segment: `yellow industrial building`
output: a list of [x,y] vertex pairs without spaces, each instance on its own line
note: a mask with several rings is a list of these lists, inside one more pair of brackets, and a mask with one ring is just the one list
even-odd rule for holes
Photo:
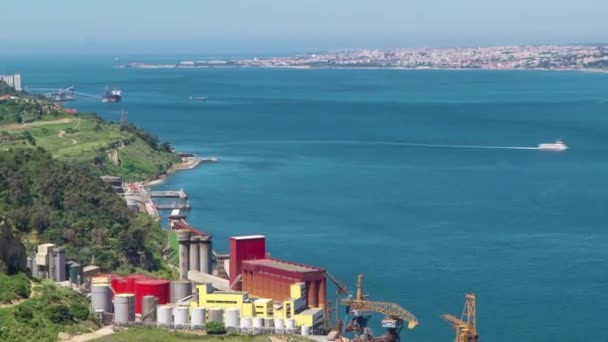
[[203,307],[209,309],[213,308],[230,309],[239,309],[242,317],[256,317],[269,318],[294,319],[297,326],[304,326],[315,327],[323,322],[324,312],[323,308],[306,308],[306,292],[305,283],[300,282],[290,285],[290,298],[283,301],[276,301],[266,298],[251,298],[247,292],[237,291],[213,291],[210,284],[197,285],[197,299],[191,303],[191,307]]

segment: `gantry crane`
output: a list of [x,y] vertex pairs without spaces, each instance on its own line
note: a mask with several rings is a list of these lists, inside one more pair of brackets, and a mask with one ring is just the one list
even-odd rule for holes
[[[353,312],[355,317],[349,326],[350,330],[354,331],[358,340],[391,341],[398,341],[400,332],[406,321],[409,329],[414,329],[419,323],[415,316],[405,309],[395,303],[371,301],[367,299],[363,292],[363,275],[359,274],[357,280],[357,291],[355,299],[350,296],[342,300],[342,304],[347,307],[347,312]],[[369,316],[369,312],[377,312],[386,315],[382,322],[382,326],[387,329],[387,333],[383,337],[377,338],[372,338],[371,334],[365,325]]]
[[473,294],[465,294],[465,303],[462,314],[460,319],[450,314],[445,314],[441,316],[445,321],[452,325],[455,330],[455,342],[477,342],[479,338],[479,334],[477,330],[476,317],[476,296]]

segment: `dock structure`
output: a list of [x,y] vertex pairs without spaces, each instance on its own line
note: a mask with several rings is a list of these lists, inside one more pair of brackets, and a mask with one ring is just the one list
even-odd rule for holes
[[169,204],[158,204],[156,205],[156,209],[161,210],[167,210],[174,209],[187,210],[191,209],[191,205],[188,203],[171,203]]
[[180,191],[150,191],[150,196],[153,197],[159,197],[174,198],[187,199],[187,195],[183,189],[178,190]]

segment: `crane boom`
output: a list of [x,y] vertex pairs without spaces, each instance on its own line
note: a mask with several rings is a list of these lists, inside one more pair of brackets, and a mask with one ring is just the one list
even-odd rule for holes
[[345,285],[332,275],[328,272],[326,270],[325,275],[333,282],[336,287],[339,293],[346,296],[350,295],[350,293],[346,285]]
[[349,306],[350,308],[354,310],[371,311],[381,313],[389,317],[396,319],[400,319],[408,322],[408,328],[411,329],[415,328],[419,323],[416,317],[411,313],[402,307],[395,303],[371,301],[366,300],[362,301],[347,298],[342,300],[343,305]]

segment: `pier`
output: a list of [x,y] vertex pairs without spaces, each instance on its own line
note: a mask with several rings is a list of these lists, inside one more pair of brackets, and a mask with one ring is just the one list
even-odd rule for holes
[[191,205],[188,203],[172,203],[170,204],[158,204],[156,205],[156,209],[161,210],[169,210],[174,209],[187,210],[191,209]]
[[178,190],[180,191],[150,191],[150,196],[153,197],[178,198],[183,199],[187,199],[187,195],[183,189]]

